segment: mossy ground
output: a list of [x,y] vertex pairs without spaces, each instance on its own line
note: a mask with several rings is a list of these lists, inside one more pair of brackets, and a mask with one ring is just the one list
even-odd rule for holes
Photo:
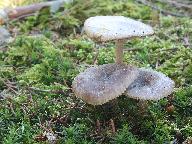
[[[185,17],[181,18],[161,15],[158,11],[155,11],[150,8],[130,0],[112,1],[114,0],[92,0],[88,1],[84,0],[80,0],[72,4],[66,5],[55,14],[50,14],[48,9],[41,10],[37,15],[29,17],[23,20],[10,22],[6,25],[12,33],[15,39],[12,43],[0,49],[0,143],[6,144],[27,143],[49,143],[45,133],[50,133],[54,134],[56,138],[55,143],[79,144],[86,143],[126,143],[130,144],[153,143],[169,143],[175,139],[181,142],[192,136],[192,19]],[[94,107],[83,102],[75,97],[71,89],[71,84],[75,76],[91,65],[96,64],[114,63],[114,43],[110,43],[97,45],[87,37],[85,35],[81,35],[82,25],[85,19],[95,15],[122,15],[140,20],[153,26],[155,31],[155,35],[141,39],[134,39],[127,42],[125,46],[124,57],[124,62],[141,67],[150,67],[167,75],[176,82],[176,89],[172,95],[157,102],[149,102],[148,108],[142,112],[138,105],[138,101],[122,96],[114,101],[103,106]],[[114,133],[110,122],[112,118],[114,121],[116,132]]]

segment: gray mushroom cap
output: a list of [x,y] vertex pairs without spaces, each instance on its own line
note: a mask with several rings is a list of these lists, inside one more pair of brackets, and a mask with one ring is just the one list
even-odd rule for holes
[[97,41],[108,41],[113,40],[126,39],[134,37],[140,37],[150,35],[152,35],[154,32],[151,26],[149,26],[141,22],[122,16],[94,16],[96,17],[91,17],[86,20],[84,24],[84,30],[89,37]]
[[159,72],[148,69],[139,68],[139,75],[135,81],[130,85],[128,87],[125,92],[125,95],[132,98],[146,100],[158,100],[162,98],[167,96],[172,93],[175,85],[174,81],[173,81],[165,75]]
[[72,85],[73,90],[76,96],[80,98],[86,102],[93,105],[100,105],[105,103],[119,96],[126,90],[127,86],[131,84],[136,78],[138,74],[138,72],[136,68],[123,64],[104,64],[106,65],[102,65],[93,67],[87,69],[76,77],[73,82]]

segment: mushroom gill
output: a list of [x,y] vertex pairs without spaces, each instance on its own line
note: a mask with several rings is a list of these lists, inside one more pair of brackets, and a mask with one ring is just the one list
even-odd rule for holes
[[132,98],[144,100],[158,100],[171,94],[174,88],[175,84],[170,78],[163,74],[159,72],[148,69],[139,68],[139,75],[135,81],[130,85],[128,87],[125,92],[125,95]]
[[102,65],[88,68],[83,72],[78,75],[74,80],[72,86],[74,92],[76,96],[80,98],[86,102],[93,105],[100,105],[105,103],[119,96],[126,90],[127,86],[131,84],[136,78],[138,76],[138,72],[137,69],[131,66],[123,64],[104,64],[106,65]]

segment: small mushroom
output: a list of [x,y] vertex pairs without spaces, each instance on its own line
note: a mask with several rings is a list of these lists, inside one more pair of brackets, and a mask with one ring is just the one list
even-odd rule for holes
[[102,65],[88,68],[83,72],[78,75],[74,80],[72,86],[74,92],[76,96],[82,99],[86,102],[93,105],[101,105],[119,96],[126,90],[127,86],[131,84],[136,78],[138,74],[137,69],[131,66],[130,66],[123,64],[104,64],[106,65]]
[[141,22],[122,16],[94,16],[96,17],[91,17],[86,20],[84,24],[84,30],[87,35],[91,38],[97,41],[104,42],[114,40],[116,40],[116,63],[122,63],[123,61],[123,45],[125,42],[125,40],[135,37],[140,37],[144,36],[151,35],[154,33],[153,28]]
[[175,84],[170,78],[163,74],[159,72],[153,70],[141,68],[139,70],[139,75],[132,84],[128,86],[127,90],[125,91],[125,95],[127,95],[129,97],[142,100],[158,100],[171,94],[173,91]]
[[95,16],[87,19],[84,24],[84,30],[89,37],[97,41],[104,42],[112,40],[116,40],[116,64],[108,64],[100,66],[92,67],[88,69],[84,72],[79,74],[75,79],[72,85],[73,90],[76,96],[81,98],[88,103],[94,105],[100,105],[105,103],[119,96],[124,92],[131,97],[139,99],[148,100],[157,100],[166,96],[170,94],[173,90],[174,86],[174,82],[163,74],[155,71],[144,69],[139,69],[123,64],[123,45],[126,39],[151,35],[154,33],[151,27],[138,21],[128,18],[121,16]]

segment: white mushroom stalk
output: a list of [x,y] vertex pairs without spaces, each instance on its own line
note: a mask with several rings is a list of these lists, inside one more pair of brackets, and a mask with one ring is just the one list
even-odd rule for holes
[[116,43],[115,56],[115,62],[120,64],[123,63],[123,46],[125,42],[125,40],[117,40]]
[[153,70],[141,68],[139,70],[139,75],[132,84],[128,86],[127,90],[125,91],[125,95],[127,95],[129,97],[142,100],[158,100],[164,97],[166,97],[172,93],[175,85],[174,80],[173,82],[170,78],[163,74],[159,72]]

